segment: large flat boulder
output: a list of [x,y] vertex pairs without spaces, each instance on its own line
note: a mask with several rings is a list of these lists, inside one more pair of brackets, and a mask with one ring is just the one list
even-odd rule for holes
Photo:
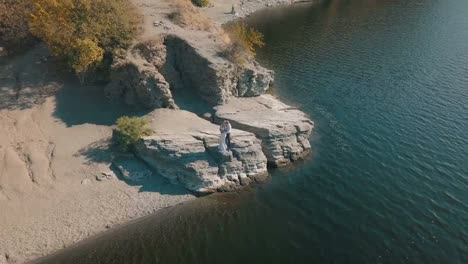
[[150,113],[147,118],[151,120],[151,128],[155,131],[154,135],[142,138],[135,146],[136,154],[145,161],[159,173],[173,182],[178,182],[190,190],[202,193],[236,189],[253,181],[264,179],[267,174],[267,160],[262,151],[261,142],[254,134],[239,130],[234,130],[232,140],[231,151],[221,153],[218,149],[220,132],[219,127],[189,112],[181,110],[158,109]]
[[283,166],[304,157],[310,153],[311,149],[309,139],[315,124],[308,118],[306,114],[296,108],[283,103],[271,95],[261,95],[261,96],[249,98],[231,98],[226,104],[215,107],[215,122],[219,123],[223,120],[229,120],[234,128],[250,132],[256,135],[262,142],[262,147],[270,165],[275,166]]

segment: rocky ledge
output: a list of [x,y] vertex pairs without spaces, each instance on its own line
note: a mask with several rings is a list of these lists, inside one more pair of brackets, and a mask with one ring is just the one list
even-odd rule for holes
[[179,110],[158,109],[150,113],[147,118],[151,120],[151,128],[155,131],[154,135],[142,138],[135,146],[136,154],[159,173],[173,182],[181,184],[191,191],[202,193],[232,190],[251,183],[251,182],[265,179],[267,175],[267,159],[262,151],[261,142],[254,134],[239,130],[233,129],[232,145],[231,152],[222,152],[218,151],[219,141],[219,127],[205,120],[190,112]]
[[287,105],[270,95],[261,95],[261,96],[250,98],[232,98],[225,104],[215,107],[215,122],[219,123],[223,120],[229,120],[234,128],[250,132],[256,135],[262,142],[262,147],[270,166],[283,166],[306,156],[311,152],[311,147],[309,142],[309,138],[313,130],[314,124],[307,116],[306,114],[294,107]]
[[[106,94],[111,98],[120,98],[129,104],[139,105],[154,111],[147,115],[156,134],[140,140],[135,147],[137,156],[151,166],[163,176],[183,185],[188,189],[197,192],[210,192],[235,189],[254,181],[264,178],[267,173],[267,165],[274,167],[287,165],[305,156],[311,152],[309,140],[314,124],[302,111],[281,102],[271,95],[263,95],[274,82],[274,73],[258,64],[253,57],[247,58],[245,62],[240,64],[228,59],[229,42],[221,29],[211,32],[199,31],[181,27],[164,18],[160,23],[172,28],[171,33],[158,31],[159,26],[152,28],[159,33],[148,38],[133,46],[114,63],[113,68],[112,80],[106,88]],[[225,119],[230,120],[235,130],[232,133],[232,152],[221,153],[218,149],[220,132],[218,124]],[[191,109],[190,105],[203,105],[202,109],[209,109],[215,106],[215,113],[205,120],[192,113],[178,109]],[[182,100],[181,96],[185,96],[191,101]]]

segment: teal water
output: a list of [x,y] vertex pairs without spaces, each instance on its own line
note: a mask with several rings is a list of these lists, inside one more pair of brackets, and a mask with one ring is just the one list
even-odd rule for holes
[[312,141],[315,155],[293,167],[273,171],[270,182],[238,193],[220,194],[201,198],[181,206],[173,207],[43,260],[42,263],[468,263],[468,0],[335,0],[313,5],[263,12],[248,21],[265,34],[267,46],[258,53],[259,60],[277,73],[274,93],[284,100],[299,107],[310,115],[317,125]]

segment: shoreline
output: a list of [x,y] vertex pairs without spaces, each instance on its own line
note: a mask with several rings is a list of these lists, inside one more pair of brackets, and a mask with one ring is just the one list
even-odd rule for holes
[[[233,22],[237,20],[241,20],[245,19],[258,12],[261,12],[267,9],[272,8],[276,8],[292,6],[302,4],[313,4],[318,3],[322,0],[263,0],[261,1],[239,1],[234,5],[236,13],[236,15],[233,15],[227,12],[220,12],[219,8],[210,7],[202,8],[201,11],[206,15],[219,24],[222,25]],[[227,10],[231,10],[230,3],[228,4],[218,0],[210,1],[216,3],[215,6],[222,6],[222,8]]]
[[[198,213],[207,213],[218,208],[230,207],[243,200],[255,194],[255,190],[256,186],[250,186],[238,192],[233,192],[215,193],[177,204],[176,205],[164,208],[156,212],[137,219],[132,220],[125,224],[97,234],[87,238],[72,245],[49,254],[27,262],[29,264],[70,263],[82,263],[82,256],[89,260],[99,259],[99,252],[104,252],[109,241],[117,242],[123,240],[127,237],[145,237],[153,232],[151,230],[163,228],[169,226],[180,217],[188,217]],[[92,255],[82,254],[80,252],[91,252],[90,249],[94,249]],[[154,239],[159,240],[156,236]]]
[[[35,168],[53,173],[54,179],[44,179],[38,186],[28,183],[29,189],[20,189],[17,197],[3,194],[0,188],[0,202],[11,215],[0,219],[7,228],[0,229],[0,237],[15,237],[14,240],[0,242],[0,264],[22,263],[29,261],[35,262],[42,258],[55,255],[64,249],[69,250],[86,242],[152,216],[197,198],[179,186],[170,184],[167,180],[160,177],[140,183],[129,182],[114,173],[109,179],[98,178],[101,173],[109,173],[109,168],[112,164],[108,142],[114,117],[126,113],[125,109],[103,116],[105,120],[69,120],[71,116],[64,116],[59,112],[63,104],[61,96],[71,100],[77,95],[73,92],[62,92],[65,88],[59,85],[51,90],[41,101],[28,104],[26,110],[8,106],[0,108],[0,112],[7,113],[9,119],[15,120],[27,113],[32,121],[26,121],[39,124],[36,131],[45,138],[31,138],[26,135],[22,138],[0,143],[0,148],[26,141],[44,141],[53,142],[46,146],[39,145],[30,150],[28,145],[25,150],[14,157],[20,164],[24,156],[33,162],[28,165],[30,175]],[[239,19],[243,19],[258,11],[269,8],[289,5],[292,1],[270,1],[252,2],[236,16],[223,12],[225,7],[221,0],[213,0],[215,7],[198,9],[219,25]],[[151,7],[148,0],[134,0],[144,15],[146,24],[152,32],[143,34],[142,39],[166,33],[163,29],[153,27],[153,21],[160,19],[169,6],[163,0]],[[41,47],[26,56],[21,55],[16,64],[21,64],[29,60],[37,60],[45,55]],[[63,145],[69,144],[69,137],[75,134],[80,135],[74,145],[64,149]],[[177,34],[197,34],[201,32],[186,31],[170,28]],[[102,104],[106,107],[115,105],[98,100],[89,103]],[[15,122],[15,127],[6,133],[14,133],[26,127],[18,127]],[[44,157],[36,153],[46,151],[48,157],[44,163]],[[164,11],[156,14],[151,12],[162,6]],[[15,222],[17,217],[26,217],[25,221]],[[43,73],[34,69],[28,69],[37,75]],[[45,83],[55,84],[56,80],[52,78]],[[23,169],[14,167],[15,171],[23,174]],[[54,193],[56,201],[51,201],[50,193]],[[89,98],[86,90],[82,98]],[[305,1],[294,1],[293,4],[303,3]],[[31,206],[39,209],[30,211]],[[28,84],[28,89],[36,84]],[[106,114],[113,111],[105,109]],[[48,163],[49,169],[43,166]],[[239,7],[241,1],[236,1]],[[69,160],[72,155],[75,160]],[[0,187],[3,181],[0,177]],[[99,112],[103,109],[94,109]]]

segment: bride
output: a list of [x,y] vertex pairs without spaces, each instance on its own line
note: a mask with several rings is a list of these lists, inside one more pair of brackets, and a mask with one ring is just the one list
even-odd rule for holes
[[221,152],[225,152],[227,151],[226,138],[227,132],[227,128],[224,122],[220,125],[220,131],[221,135],[220,136],[219,147],[219,151]]

